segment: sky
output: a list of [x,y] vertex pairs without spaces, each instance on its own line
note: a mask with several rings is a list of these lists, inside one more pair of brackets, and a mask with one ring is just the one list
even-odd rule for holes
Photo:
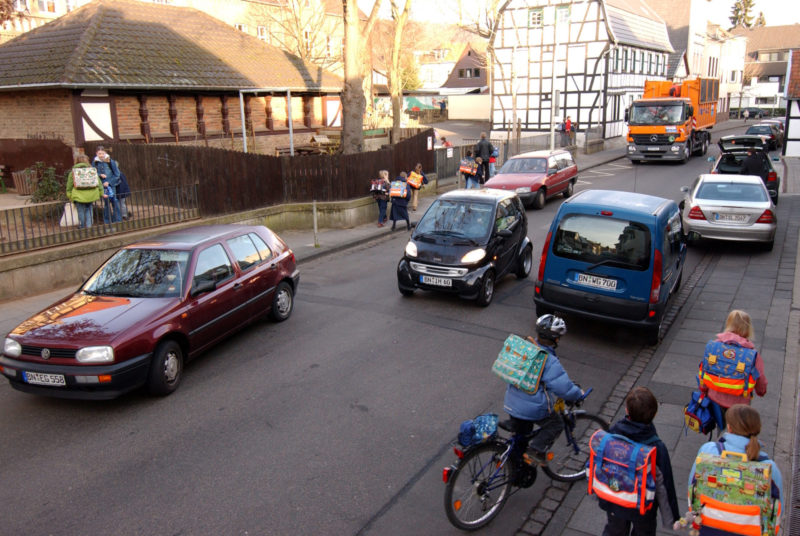
[[[412,6],[411,17],[417,20],[426,21],[445,22],[449,21],[457,22],[457,13],[461,4],[463,11],[480,13],[480,6],[486,4],[488,0],[412,0]],[[763,12],[768,26],[800,23],[800,2],[796,0],[755,0],[754,17],[757,17],[759,12]],[[710,4],[714,13],[718,13],[718,18],[714,22],[725,27],[729,26],[729,18],[734,0],[711,0]],[[359,6],[368,14],[375,0],[358,0]],[[381,0],[382,15],[389,18],[389,0]],[[399,5],[404,5],[403,0],[396,0]]]

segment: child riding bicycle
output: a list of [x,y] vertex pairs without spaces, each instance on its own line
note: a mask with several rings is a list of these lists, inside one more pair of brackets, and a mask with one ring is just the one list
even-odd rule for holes
[[519,389],[509,384],[506,391],[504,402],[504,410],[509,414],[516,433],[526,435],[530,434],[535,423],[541,429],[532,439],[529,446],[526,439],[517,443],[514,454],[521,457],[527,447],[536,462],[543,463],[546,459],[546,454],[552,444],[564,428],[559,414],[553,411],[556,398],[561,398],[568,402],[578,401],[584,394],[582,389],[572,382],[554,352],[559,340],[567,331],[565,322],[560,318],[551,314],[544,314],[536,320],[536,342],[548,353],[537,391],[530,393]]

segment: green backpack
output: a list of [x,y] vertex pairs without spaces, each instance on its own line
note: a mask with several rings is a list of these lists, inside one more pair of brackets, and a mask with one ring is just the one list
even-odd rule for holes
[[700,453],[697,457],[689,497],[691,510],[699,515],[701,525],[736,534],[760,536],[773,536],[778,533],[781,506],[778,492],[771,479],[772,467],[765,455],[756,460],[748,461],[745,454],[725,451],[722,442],[717,442],[717,448],[720,454]]
[[541,378],[548,355],[547,351],[537,345],[533,338],[524,339],[511,333],[505,341],[492,367],[492,371],[508,383],[524,391],[532,393],[536,392]]

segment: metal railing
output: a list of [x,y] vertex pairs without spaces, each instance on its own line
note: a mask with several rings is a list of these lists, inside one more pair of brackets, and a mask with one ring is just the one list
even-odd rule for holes
[[93,204],[93,225],[87,228],[80,228],[76,217],[64,202],[48,202],[0,210],[0,256],[40,249],[92,239],[130,231],[161,226],[199,218],[197,188],[196,184],[155,189],[134,191],[125,200],[129,218],[105,223],[104,218],[105,205],[102,199]]

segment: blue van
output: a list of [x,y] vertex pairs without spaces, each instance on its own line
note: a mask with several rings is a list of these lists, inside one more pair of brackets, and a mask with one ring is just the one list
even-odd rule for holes
[[537,316],[550,312],[559,311],[616,323],[645,330],[649,345],[658,343],[669,297],[679,288],[686,254],[686,242],[683,234],[679,207],[673,200],[637,193],[605,190],[585,190],[562,203],[551,225],[542,250],[534,296]]

